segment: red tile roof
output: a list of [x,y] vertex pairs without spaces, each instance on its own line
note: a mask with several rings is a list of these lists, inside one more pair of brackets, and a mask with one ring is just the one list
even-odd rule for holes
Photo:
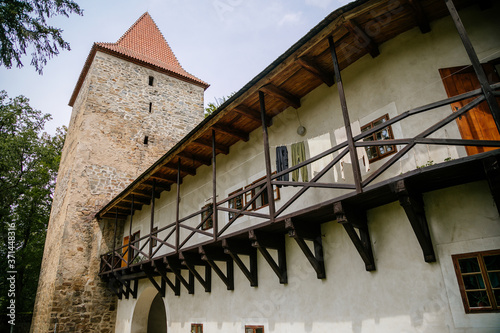
[[155,70],[166,73],[170,75],[202,87],[206,89],[209,85],[184,70],[178,61],[167,42],[147,11],[134,23],[116,43],[94,43],[80,76],[69,103],[72,107],[74,103],[95,55],[96,51],[101,51]]

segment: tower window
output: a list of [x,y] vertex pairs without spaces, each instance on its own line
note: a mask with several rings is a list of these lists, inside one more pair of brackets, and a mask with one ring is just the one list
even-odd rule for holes
[[153,86],[154,81],[154,77],[153,76],[149,76],[149,86]]
[[152,113],[152,102],[150,102],[149,105],[149,113]]
[[147,145],[148,143],[148,136],[145,136],[144,139],[144,144]]

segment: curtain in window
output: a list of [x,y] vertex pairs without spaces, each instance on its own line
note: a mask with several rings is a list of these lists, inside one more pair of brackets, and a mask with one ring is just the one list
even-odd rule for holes
[[[294,166],[306,160],[306,158],[305,147],[304,142],[299,142],[291,145],[291,150],[292,166]],[[304,182],[308,182],[308,175],[307,166],[304,166],[296,170],[292,171],[292,181],[296,182],[297,181],[299,180],[299,169],[301,174],[303,183]]]

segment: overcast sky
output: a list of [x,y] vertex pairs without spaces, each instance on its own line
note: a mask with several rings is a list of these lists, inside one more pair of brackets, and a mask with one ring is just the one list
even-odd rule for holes
[[31,65],[28,57],[23,58],[24,68],[6,69],[0,66],[0,89],[6,90],[10,97],[23,95],[29,98],[31,106],[53,116],[53,120],[44,129],[53,135],[56,128],[69,123],[71,108],[67,105],[85,61],[94,42],[116,42],[143,13],[148,11],[166,39],[184,69],[211,85],[205,92],[205,104],[239,89],[253,78],[331,12],[350,1],[346,0],[139,0],[76,0],[84,11],[84,16],[56,17],[49,23],[63,29],[63,38],[71,44],[71,51],[64,51],[50,60],[42,75],[38,75]]

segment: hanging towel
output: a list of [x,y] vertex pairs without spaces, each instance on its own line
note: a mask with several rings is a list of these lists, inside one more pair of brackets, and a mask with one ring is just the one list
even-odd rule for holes
[[[357,150],[358,160],[362,160],[365,167],[365,172],[368,172],[370,170],[369,165],[369,161],[365,147],[358,147]],[[347,140],[346,130],[344,126],[334,131],[335,137],[337,145]],[[340,163],[341,175],[344,180],[345,178],[344,173],[344,169],[343,167],[344,163],[351,163],[350,152],[341,159]],[[359,123],[359,121],[355,121],[355,122],[351,124],[351,130],[353,137],[357,135],[361,134],[361,129]]]
[[[306,158],[305,147],[304,142],[299,142],[291,145],[291,150],[292,166],[294,166],[306,160]],[[296,181],[295,182],[299,180],[299,170],[301,174],[303,183],[304,182],[308,182],[308,175],[307,166],[304,166],[299,169],[293,171],[292,172],[292,181]]]
[[[288,154],[287,147],[285,146],[280,146],[276,147],[276,167],[277,173],[278,173],[289,168],[288,160]],[[289,174],[287,173],[277,178],[278,181],[289,181]],[[282,185],[278,185],[279,188]]]
[[[331,148],[332,147],[330,137],[330,133],[325,133],[325,134],[312,138],[307,141],[311,157],[315,156]],[[333,159],[332,155],[330,154],[321,159],[311,163],[311,171],[313,177],[324,169]],[[337,172],[335,165],[331,168],[333,168],[335,181],[339,180]]]

